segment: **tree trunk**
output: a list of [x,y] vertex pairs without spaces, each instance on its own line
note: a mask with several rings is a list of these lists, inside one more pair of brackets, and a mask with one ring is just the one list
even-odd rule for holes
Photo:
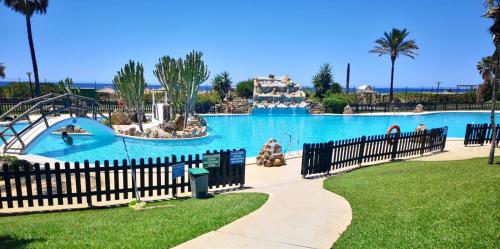
[[32,61],[34,78],[35,78],[35,95],[36,97],[41,96],[41,91],[39,79],[37,63],[36,58],[34,45],[32,35],[31,24],[30,17],[26,15],[26,20],[28,37]]
[[138,116],[137,115],[139,126],[140,131],[142,132],[144,131],[143,128],[143,110],[144,110],[143,106],[143,102],[142,102],[140,107],[139,107],[137,112],[136,112]]
[[496,144],[497,143],[496,138],[497,135],[495,117],[496,98],[497,82],[497,77],[495,74],[495,76],[492,83],[492,90],[491,111],[490,115],[492,132],[492,138],[490,151],[488,160],[488,164],[493,164],[494,160]]
[[394,70],[395,58],[391,58],[391,74],[390,91],[389,102],[392,103],[393,101],[393,86],[394,74]]

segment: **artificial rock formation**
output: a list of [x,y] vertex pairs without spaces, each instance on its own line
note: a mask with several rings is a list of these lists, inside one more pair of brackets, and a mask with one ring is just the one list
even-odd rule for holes
[[261,165],[267,167],[278,167],[286,164],[284,155],[282,152],[281,147],[276,141],[276,139],[269,139],[262,147],[256,159],[257,159],[257,165]]
[[279,77],[274,77],[274,75],[270,75],[269,77],[259,77],[255,78],[254,83],[253,108],[271,108],[278,107],[276,108],[299,107],[307,107],[307,104],[305,100],[306,96],[304,92],[300,90],[300,86],[287,76]]
[[422,104],[418,104],[415,109],[414,112],[415,113],[423,113],[424,111],[424,106]]

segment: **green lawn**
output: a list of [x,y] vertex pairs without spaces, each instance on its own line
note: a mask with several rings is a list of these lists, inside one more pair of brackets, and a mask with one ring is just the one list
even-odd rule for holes
[[334,248],[499,248],[500,244],[500,165],[488,166],[485,159],[472,159],[461,161],[426,162],[399,162],[364,168],[350,173],[329,178],[324,183],[325,188],[346,198],[351,205],[353,212],[352,224],[334,245]]
[[165,207],[136,211],[126,207],[93,210],[24,215],[8,217],[0,217],[0,248],[168,248],[176,245],[223,226],[257,209],[266,202],[268,195],[259,193],[220,194],[206,200],[187,199],[166,201],[157,203],[153,205],[173,205],[173,207]]

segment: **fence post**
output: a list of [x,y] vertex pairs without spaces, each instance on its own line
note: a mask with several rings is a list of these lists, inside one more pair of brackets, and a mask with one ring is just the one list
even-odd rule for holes
[[486,132],[488,127],[488,124],[484,123],[482,128],[480,138],[480,145],[483,146],[485,141]]
[[448,126],[445,126],[441,131],[442,140],[441,151],[441,152],[444,151],[444,150],[446,143],[447,136]]
[[393,146],[391,154],[391,161],[395,160],[397,155],[397,149],[400,135],[401,134],[397,133],[395,135],[394,143],[393,141]]
[[324,172],[325,170],[327,174],[329,174],[331,169],[332,163],[333,145],[333,141],[329,141],[329,142],[325,144],[325,148],[324,163]]
[[243,162],[241,170],[242,170],[241,173],[240,188],[243,188],[245,184],[245,175],[246,171],[245,173],[246,167],[246,150],[244,149],[239,149],[241,150],[245,153],[244,154]]
[[421,138],[421,142],[420,155],[423,155],[425,152],[425,145],[426,143],[428,130],[426,129],[425,129],[422,134]]
[[308,165],[307,165],[309,161],[309,149],[310,145],[305,143],[303,145],[302,156],[301,173],[301,174],[304,179],[307,174],[307,171]]
[[363,159],[364,153],[364,149],[366,141],[366,136],[362,136],[361,139],[359,151],[358,158],[358,165],[361,166]]
[[88,207],[91,207],[92,205],[92,199],[90,175],[91,171],[90,173],[89,161],[85,159],[84,164],[84,169],[85,175],[84,173],[85,178],[86,194],[87,203]]
[[465,146],[468,145],[469,141],[470,134],[471,130],[471,124],[467,124],[466,129],[464,140],[464,144]]

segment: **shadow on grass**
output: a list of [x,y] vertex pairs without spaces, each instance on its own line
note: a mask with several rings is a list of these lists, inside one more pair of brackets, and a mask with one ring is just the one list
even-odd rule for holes
[[16,238],[9,236],[0,236],[0,242],[1,248],[16,249],[20,249],[27,248],[31,243],[43,241],[44,240],[38,239],[22,239]]

